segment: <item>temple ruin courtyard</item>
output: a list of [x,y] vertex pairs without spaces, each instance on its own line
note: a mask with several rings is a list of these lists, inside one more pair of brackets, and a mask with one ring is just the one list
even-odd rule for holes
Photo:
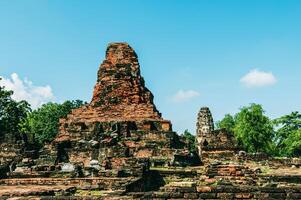
[[212,115],[209,108],[200,105],[199,115],[195,117],[197,152],[191,152],[188,142],[180,135],[173,131],[171,121],[163,118],[153,102],[153,94],[145,86],[144,80],[141,74],[137,55],[133,48],[126,43],[110,43],[107,48],[105,60],[100,64],[92,99],[90,103],[72,111],[66,118],[60,120],[60,129],[55,139],[38,151],[28,150],[20,143],[0,143],[0,199],[208,199],[301,199],[301,158],[278,158],[270,157],[260,153],[249,154],[241,150],[232,134],[223,129],[215,129]]

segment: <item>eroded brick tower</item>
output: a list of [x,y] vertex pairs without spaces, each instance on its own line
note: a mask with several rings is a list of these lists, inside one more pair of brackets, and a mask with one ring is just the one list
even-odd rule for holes
[[[112,170],[116,172],[121,171],[134,175],[136,173],[134,169],[141,169],[142,164],[138,164],[140,159],[149,159],[151,164],[170,165],[177,163],[177,156],[182,158],[190,154],[185,149],[185,145],[177,134],[172,131],[172,127],[170,121],[163,119],[153,102],[153,95],[145,86],[144,80],[140,72],[140,68],[137,55],[133,49],[126,43],[110,43],[107,48],[105,59],[100,66],[97,76],[97,81],[95,86],[91,103],[73,111],[64,119],[60,119],[60,131],[53,143],[56,152],[56,163],[70,163],[73,165],[80,165],[83,169],[96,168],[101,171],[105,171]],[[182,159],[186,162],[187,159]]]
[[197,144],[198,154],[200,157],[201,159],[202,155],[202,151],[209,143],[211,136],[212,138],[211,134],[214,130],[214,124],[212,115],[208,107],[202,107],[199,112],[198,114],[197,121],[197,125],[196,123],[197,129],[196,140]]

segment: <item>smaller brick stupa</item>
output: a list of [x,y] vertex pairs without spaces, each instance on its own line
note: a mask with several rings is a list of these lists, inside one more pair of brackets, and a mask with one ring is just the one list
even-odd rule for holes
[[239,149],[236,141],[233,134],[228,131],[224,129],[220,129],[214,130],[214,123],[212,115],[210,109],[207,107],[202,107],[198,113],[197,124],[196,123],[197,129],[196,138],[197,148],[200,159],[204,162],[210,160],[216,160],[214,159],[222,160],[226,159],[233,158]]

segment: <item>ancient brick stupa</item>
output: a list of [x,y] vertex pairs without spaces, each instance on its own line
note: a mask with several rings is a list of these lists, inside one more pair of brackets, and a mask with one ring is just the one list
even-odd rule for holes
[[73,122],[78,122],[82,121],[89,122],[124,121],[158,121],[163,122],[167,127],[165,128],[169,129],[170,122],[162,119],[160,114],[153,102],[153,95],[145,86],[143,77],[140,74],[140,67],[138,62],[138,58],[134,50],[126,43],[110,43],[106,52],[106,57],[100,66],[98,73],[97,82],[94,89],[92,100],[90,104],[74,111],[68,117],[62,124],[67,124]]
[[98,73],[97,82],[94,89],[92,101],[87,105],[75,110],[64,119],[60,119],[60,131],[53,143],[57,150],[56,163],[82,163],[84,167],[90,167],[95,164],[104,169],[126,169],[127,163],[131,162],[131,166],[135,166],[132,162],[137,162],[136,158],[144,158],[156,160],[160,160],[161,164],[171,164],[175,159],[176,152],[180,157],[178,149],[183,149],[184,145],[180,140],[177,134],[173,132],[170,121],[164,120],[159,112],[153,102],[153,95],[145,86],[144,80],[141,76],[140,69],[137,56],[134,50],[126,43],[112,43],[108,45],[105,59],[100,66]]
[[153,95],[145,86],[144,80],[140,73],[140,68],[137,55],[133,49],[126,43],[110,43],[107,48],[105,61],[102,62],[98,71],[97,82],[95,86],[91,103],[78,109],[73,110],[72,112],[67,118],[60,121],[61,125],[59,138],[58,136],[56,140],[63,140],[70,136],[68,129],[71,125],[82,123],[86,124],[100,122],[136,122],[135,126],[139,125],[138,129],[152,128],[156,122],[165,130],[171,130],[171,124],[168,120],[163,120],[159,112],[153,102]]
[[161,115],[156,108],[153,102],[153,94],[145,87],[144,80],[140,74],[140,68],[137,56],[134,50],[126,43],[113,43],[108,46],[106,53],[106,58],[99,68],[97,82],[94,91],[91,105],[93,109],[98,115],[98,120],[108,121],[109,120],[125,121],[132,120],[130,121],[143,120],[162,120]]

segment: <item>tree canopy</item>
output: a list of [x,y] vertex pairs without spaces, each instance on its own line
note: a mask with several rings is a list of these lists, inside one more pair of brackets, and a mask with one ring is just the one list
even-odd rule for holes
[[28,112],[30,112],[30,106],[26,101],[22,101],[18,102],[12,99],[13,92],[11,91],[5,90],[5,88],[4,87],[0,87],[0,141],[3,140],[7,140],[5,141],[12,140],[9,142],[12,142],[23,139],[19,125],[22,120],[26,118]]
[[59,119],[66,117],[70,113],[72,109],[78,108],[84,104],[84,102],[79,100],[73,101],[66,101],[62,104],[54,103],[48,103],[28,114],[28,115],[21,125],[22,127],[22,131],[30,137],[32,142],[36,142],[40,144],[47,142],[51,142],[58,133],[59,125]]
[[273,137],[273,127],[271,122],[269,118],[264,115],[264,111],[261,105],[257,104],[251,104],[250,106],[242,108],[239,113],[236,114],[235,118],[235,122],[234,133],[240,145],[241,143],[245,149],[250,152],[269,152]]
[[279,149],[279,154],[283,156],[301,156],[301,114],[298,112],[292,112],[291,114],[282,116],[282,117],[275,119],[273,122],[275,126],[275,141],[277,149]]
[[184,135],[182,135],[184,139],[185,139],[188,145],[190,152],[195,152],[196,150],[196,145],[195,136],[192,134],[186,129],[183,134]]
[[234,117],[232,115],[228,114],[226,114],[224,118],[220,121],[219,121],[216,123],[216,127],[220,129],[225,129],[230,132],[232,133],[234,132],[235,122]]
[[247,107],[243,107],[234,117],[229,114],[225,115],[225,116],[222,120],[217,122],[217,128],[224,128],[230,132],[234,134],[238,142],[246,151],[251,152],[264,152],[276,156],[286,156],[290,157],[295,156],[301,156],[301,114],[298,112],[292,112],[291,114],[285,115],[271,121],[265,114],[263,109],[261,105],[256,104],[252,104]]
[[41,107],[36,110],[32,111],[30,107],[30,104],[23,100],[18,102],[12,99],[13,92],[7,90],[3,87],[0,87],[0,142],[2,141],[14,143],[14,142],[22,140],[27,143],[29,138],[31,143],[36,143],[41,144],[52,141],[58,132],[59,124],[59,119],[65,117],[70,113],[72,109],[78,108],[84,104],[84,102],[80,100],[70,101],[66,101],[62,104],[54,103],[49,103],[45,104]]

